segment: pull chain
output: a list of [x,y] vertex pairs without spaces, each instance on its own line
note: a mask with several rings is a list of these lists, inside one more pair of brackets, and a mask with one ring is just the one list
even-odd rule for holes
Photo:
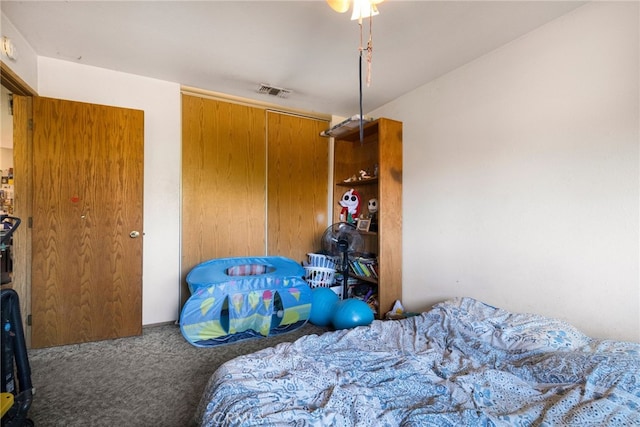
[[[366,72],[366,83],[369,88],[371,81],[372,57],[372,34],[373,10],[370,10],[369,19],[369,36],[366,49],[364,48],[363,45],[363,31],[362,16],[359,17],[358,22],[360,33],[359,58],[359,108],[360,112],[359,119],[359,123],[360,143],[363,144],[364,134],[363,102],[362,75],[362,60],[363,52],[366,50],[366,59],[367,63]],[[374,8],[371,4],[370,8]]]

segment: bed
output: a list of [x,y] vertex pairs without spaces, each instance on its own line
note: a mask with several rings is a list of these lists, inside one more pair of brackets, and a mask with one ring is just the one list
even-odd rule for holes
[[374,321],[371,325],[307,336],[231,360],[220,367],[209,380],[197,409],[196,421],[203,426],[452,426],[567,426],[640,426],[640,344],[592,339],[565,322],[537,315],[512,313],[469,298],[456,298],[436,305],[428,312],[401,320]]

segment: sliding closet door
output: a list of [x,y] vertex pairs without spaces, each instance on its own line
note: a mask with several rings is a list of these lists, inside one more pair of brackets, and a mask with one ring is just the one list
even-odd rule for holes
[[318,135],[329,126],[330,122],[265,110],[267,109],[184,94],[182,100],[183,133],[182,138],[182,280],[181,305],[190,296],[185,277],[195,265],[212,258],[271,255],[288,257],[297,261],[305,260],[307,253],[318,249],[320,237],[327,225],[329,215],[327,211],[329,180],[329,140]]
[[183,95],[182,100],[182,263],[183,289],[181,293],[181,304],[190,296],[184,279],[187,273],[197,264],[208,259],[235,256],[264,255],[265,251],[266,156],[265,139],[265,115],[263,109],[187,95]]
[[328,122],[320,120],[273,112],[267,112],[267,119],[267,194],[267,241],[269,254],[285,256],[300,262],[306,258],[306,254],[317,249],[320,243],[320,237],[327,226],[329,143],[327,138],[320,137],[320,132],[328,127]]

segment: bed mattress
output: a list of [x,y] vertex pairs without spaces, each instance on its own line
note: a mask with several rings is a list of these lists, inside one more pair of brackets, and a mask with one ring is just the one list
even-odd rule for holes
[[200,425],[327,426],[454,426],[466,425],[525,426],[625,426],[640,425],[640,344],[592,339],[565,322],[536,315],[511,313],[470,298],[458,298],[438,304],[432,310],[415,317],[394,321],[375,321],[368,326],[303,337],[292,343],[285,343],[234,359],[221,366],[211,378],[203,394],[196,417]]

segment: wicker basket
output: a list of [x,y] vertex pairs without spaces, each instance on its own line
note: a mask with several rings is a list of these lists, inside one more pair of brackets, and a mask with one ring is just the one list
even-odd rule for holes
[[326,255],[322,254],[312,253],[308,253],[309,266],[325,268],[333,269],[335,268],[335,264],[334,260]]
[[309,284],[311,288],[322,287],[331,287],[334,283],[335,280],[334,277],[336,270],[332,268],[321,267],[311,266],[305,266],[305,279]]

